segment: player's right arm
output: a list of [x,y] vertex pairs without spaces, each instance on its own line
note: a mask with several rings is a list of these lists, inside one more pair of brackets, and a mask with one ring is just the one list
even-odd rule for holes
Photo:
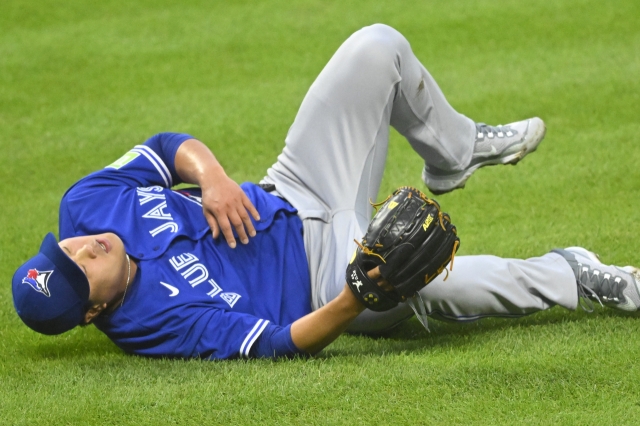
[[177,150],[175,158],[175,168],[177,173],[184,182],[196,184],[202,189],[202,198],[203,212],[216,239],[221,232],[231,248],[235,248],[236,242],[233,232],[234,228],[243,245],[249,243],[248,236],[255,236],[256,232],[250,217],[258,221],[260,217],[255,207],[237,183],[228,177],[222,167],[208,147],[196,139],[190,139],[183,142]]
[[[61,235],[73,236],[79,213],[84,222],[91,221],[93,216],[97,216],[95,222],[104,223],[103,213],[92,204],[103,205],[109,201],[112,205],[121,199],[126,189],[158,187],[170,188],[183,182],[197,184],[202,188],[202,205],[204,216],[216,238],[221,232],[231,247],[235,246],[234,228],[242,243],[249,241],[247,235],[254,236],[255,232],[250,216],[259,221],[258,212],[239,186],[228,177],[214,155],[204,144],[188,134],[172,133],[160,133],[151,137],[141,145],[137,145],[112,164],[82,179],[69,189],[63,198],[61,206],[60,225]],[[71,215],[67,206],[70,202],[74,204],[72,211],[77,214]]]

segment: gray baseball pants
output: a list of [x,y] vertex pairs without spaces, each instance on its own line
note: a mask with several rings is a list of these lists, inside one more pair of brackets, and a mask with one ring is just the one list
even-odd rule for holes
[[[458,171],[465,169],[471,160],[475,138],[475,123],[451,107],[435,81],[414,55],[408,42],[401,34],[387,26],[378,24],[356,31],[337,51],[311,86],[287,135],[285,148],[262,182],[275,184],[277,192],[298,209],[304,228],[304,241],[310,269],[312,290],[312,308],[317,309],[336,297],[344,287],[346,267],[356,247],[354,239],[360,240],[366,231],[372,214],[369,198],[376,201],[386,160],[390,125],[406,138],[416,152],[426,163],[445,170]],[[541,257],[524,260],[499,258],[494,256],[458,256],[446,282],[444,273],[421,291],[430,316],[466,322],[488,316],[518,317],[559,305],[575,310],[578,302],[576,283],[572,270],[560,255],[550,253]],[[378,332],[392,327],[414,314],[409,305],[401,304],[390,311],[379,313],[365,310],[348,329],[354,332]]]

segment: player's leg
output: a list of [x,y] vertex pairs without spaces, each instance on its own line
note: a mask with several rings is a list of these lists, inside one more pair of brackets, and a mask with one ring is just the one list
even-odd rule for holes
[[360,239],[371,217],[370,199],[376,199],[386,159],[390,123],[396,126],[428,164],[447,170],[463,171],[472,160],[477,130],[475,123],[453,109],[448,103],[432,77],[414,56],[406,39],[391,27],[375,25],[356,32],[337,51],[307,93],[286,140],[286,145],[278,160],[269,170],[264,183],[275,183],[277,191],[296,207],[305,221],[305,241],[314,287],[320,290],[315,301],[322,305],[334,288],[340,289],[344,283],[344,270],[355,245],[351,239]]
[[[575,309],[578,301],[578,293],[575,278],[569,265],[560,255],[552,253],[541,257],[524,260],[499,258],[494,256],[460,256],[455,258],[453,271],[441,275],[419,292],[425,302],[428,315],[436,318],[458,321],[471,321],[486,317],[507,317],[514,318],[527,315],[559,305],[569,309]],[[400,304],[391,314],[366,311],[353,323],[349,330],[359,332],[374,332],[384,330],[395,325],[394,320],[411,315],[414,311],[406,304]]]
[[265,182],[277,184],[278,191],[298,207],[304,217],[342,209],[354,209],[367,217],[370,210],[366,201],[376,197],[386,157],[390,123],[406,137],[414,149],[425,161],[424,180],[433,192],[440,193],[461,187],[474,170],[484,165],[516,162],[536,147],[544,134],[544,124],[538,119],[527,120],[504,127],[478,125],[452,108],[435,81],[414,55],[408,42],[402,35],[390,27],[378,24],[363,29],[355,33],[339,48],[308,91],[286,139],[286,145],[278,160],[269,170]]
[[[384,25],[375,25],[356,32],[339,48],[308,91],[287,136],[285,148],[263,182],[276,184],[276,190],[297,208],[305,222],[305,245],[309,261],[314,292],[314,307],[319,307],[331,299],[325,296],[344,285],[344,272],[349,258],[355,247],[354,238],[360,240],[368,225],[372,210],[368,201],[377,197],[386,158],[392,112],[398,100],[411,91],[409,85],[418,87],[417,77],[424,85],[420,96],[421,110],[430,110],[429,118],[439,138],[425,138],[424,144],[435,143],[432,152],[435,158],[445,157],[452,165],[459,165],[469,156],[475,132],[473,122],[457,112],[449,105],[435,82],[414,56],[407,41],[396,31]],[[424,124],[415,118],[416,126]],[[410,119],[402,124],[409,127]]]
[[[565,250],[555,250],[541,257],[524,260],[499,258],[494,256],[456,256],[454,270],[447,275],[443,273],[419,293],[425,302],[428,316],[441,319],[464,322],[490,317],[517,318],[550,308],[557,305],[571,310],[576,309],[579,302],[585,311],[592,311],[593,305],[589,299],[623,311],[634,312],[640,310],[640,269],[631,266],[621,267],[602,264],[595,254],[579,247],[571,247]],[[380,332],[392,327],[413,313],[409,305],[401,304],[391,311],[379,313],[365,310],[348,329],[353,332]]]
[[386,159],[390,123],[396,125],[420,155],[434,165],[460,170],[471,160],[476,131],[473,121],[455,111],[448,103],[434,80],[416,58],[405,38],[396,31],[386,25],[373,25],[354,33],[336,52],[308,91],[286,138],[286,145],[278,160],[269,170],[265,182],[276,183],[277,191],[295,205],[304,217],[324,217],[322,213],[352,209],[368,223],[371,211],[368,200],[376,199]]
[[352,239],[360,239],[368,226],[372,210],[368,200],[377,198],[386,158],[392,112],[396,101],[410,91],[409,84],[416,84],[414,75],[424,80],[420,101],[425,103],[423,108],[431,111],[430,118],[438,132],[438,145],[433,147],[434,157],[445,157],[456,165],[470,148],[475,132],[473,122],[451,108],[434,81],[413,55],[407,41],[396,31],[384,25],[375,25],[356,32],[339,48],[308,91],[287,136],[285,148],[263,182],[276,184],[276,191],[296,207],[305,223],[305,245],[310,266],[315,309],[332,299],[326,296],[344,285],[344,272],[349,258],[356,246]]

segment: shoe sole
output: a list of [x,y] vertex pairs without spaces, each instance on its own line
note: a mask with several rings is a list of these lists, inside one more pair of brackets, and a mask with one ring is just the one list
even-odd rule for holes
[[[514,153],[504,156],[478,163],[463,171],[456,175],[451,175],[444,179],[439,179],[434,177],[430,177],[431,185],[428,189],[435,195],[441,195],[452,191],[456,189],[460,189],[465,187],[466,182],[476,170],[482,167],[501,164],[505,165],[508,164],[515,165],[528,154],[534,152],[540,143],[544,138],[546,134],[546,127],[543,121],[537,117],[532,119],[529,128],[536,119],[541,123],[541,126],[537,126],[537,131],[530,140],[526,141],[520,150]],[[434,187],[433,184],[442,187]]]

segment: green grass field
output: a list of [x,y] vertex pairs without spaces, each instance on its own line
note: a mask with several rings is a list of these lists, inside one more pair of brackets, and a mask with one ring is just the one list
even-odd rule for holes
[[[580,245],[596,250],[607,263],[639,265],[640,203],[640,3],[636,0],[608,2],[586,0],[534,1],[467,0],[386,2],[317,0],[287,1],[169,1],[3,0],[0,4],[0,179],[0,340],[0,425],[95,425],[316,424],[432,424],[486,425],[501,424],[634,425],[640,423],[640,317],[599,308],[592,314],[555,309],[518,320],[486,320],[466,326],[432,321],[430,335],[414,320],[381,337],[344,336],[314,359],[209,362],[144,359],[125,355],[92,326],[55,337],[40,336],[25,327],[14,312],[9,281],[16,267],[35,252],[45,232],[57,230],[57,208],[61,195],[76,179],[117,159],[125,150],[156,132],[170,130],[192,133],[211,147],[233,179],[257,181],[281,150],[286,133],[306,90],[340,43],[361,26],[383,21],[403,32],[457,110],[476,120],[498,125],[538,114],[547,122],[548,133],[539,150],[516,167],[485,168],[472,177],[465,189],[438,198],[459,228],[462,241],[460,254],[493,254],[512,257],[538,256],[557,246]],[[394,132],[382,193],[401,185],[423,186],[420,179],[421,161]]]

